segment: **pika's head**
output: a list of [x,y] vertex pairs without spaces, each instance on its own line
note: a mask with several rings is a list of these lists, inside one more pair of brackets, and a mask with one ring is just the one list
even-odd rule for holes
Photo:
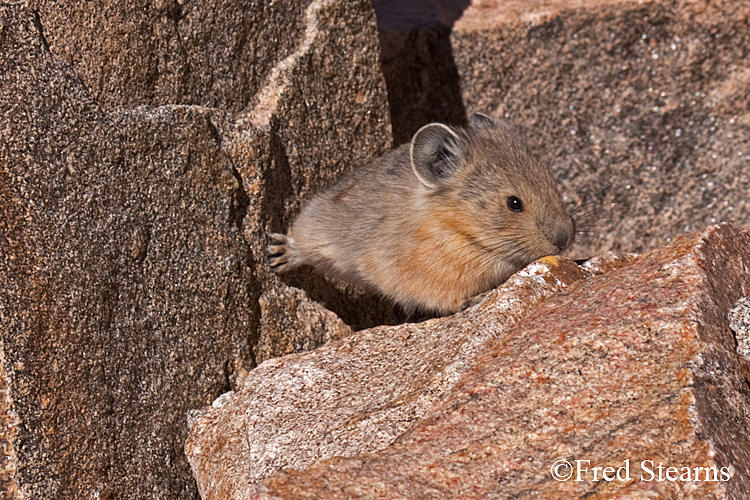
[[487,258],[512,263],[516,270],[541,257],[562,252],[574,242],[575,224],[565,206],[547,168],[538,161],[509,129],[486,115],[476,114],[471,117],[469,129],[453,128],[436,123],[424,126],[413,136],[410,152],[413,171],[424,187],[431,209],[439,211],[444,224],[451,225],[472,245],[486,253]]

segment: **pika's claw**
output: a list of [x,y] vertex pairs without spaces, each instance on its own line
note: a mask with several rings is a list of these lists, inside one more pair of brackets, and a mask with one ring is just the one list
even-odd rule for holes
[[270,257],[268,261],[268,264],[274,271],[279,273],[291,268],[288,264],[290,259],[287,243],[288,243],[287,237],[285,235],[277,233],[273,233],[270,237],[272,243],[267,248],[267,252]]
[[272,233],[270,236],[271,240],[282,245],[286,245],[287,243],[287,238],[284,234],[276,233]]
[[279,273],[285,272],[289,267],[287,263],[287,260],[282,257],[274,257],[268,261],[269,266],[274,272]]
[[286,263],[289,261],[288,255],[284,254],[281,254],[281,255],[273,257],[268,260],[269,266],[274,268]]
[[271,256],[281,256],[287,252],[287,248],[288,240],[286,236],[282,234],[277,233],[273,233],[270,235],[271,243],[267,248],[267,253]]
[[267,251],[268,255],[273,256],[277,256],[283,254],[286,250],[286,246],[282,245],[270,245],[267,247]]

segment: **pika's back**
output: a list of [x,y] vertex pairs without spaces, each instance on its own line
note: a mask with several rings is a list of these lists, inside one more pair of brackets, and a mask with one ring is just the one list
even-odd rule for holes
[[286,235],[276,235],[268,251],[274,256],[269,263],[281,272],[308,263],[326,273],[378,290],[407,309],[433,310],[444,313],[458,310],[465,301],[502,283],[513,273],[537,258],[564,250],[572,243],[575,227],[546,168],[538,162],[506,127],[483,115],[473,115],[469,129],[454,129],[441,124],[430,124],[419,130],[410,143],[365,164],[346,175],[335,185],[312,199],[304,208]]

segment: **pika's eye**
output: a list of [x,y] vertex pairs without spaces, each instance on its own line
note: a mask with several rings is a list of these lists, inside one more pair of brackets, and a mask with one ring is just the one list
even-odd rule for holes
[[514,212],[522,212],[524,207],[523,208],[523,203],[518,197],[514,196],[509,196],[506,201],[508,209]]

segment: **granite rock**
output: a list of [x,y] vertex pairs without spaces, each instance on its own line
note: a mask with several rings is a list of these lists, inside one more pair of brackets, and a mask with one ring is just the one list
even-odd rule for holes
[[477,111],[505,118],[525,136],[529,146],[547,161],[572,207],[583,205],[577,214],[582,231],[569,256],[581,259],[610,249],[625,252],[641,252],[661,246],[676,237],[725,220],[750,228],[750,76],[750,8],[744,0],[696,1],[669,0],[647,1],[559,1],[441,0],[439,9],[427,10],[419,0],[401,1],[380,0],[373,3],[378,13],[384,68],[389,94],[395,142],[403,143],[421,126],[434,119],[465,123],[466,115]]
[[[244,487],[286,467],[303,468],[322,458],[378,451],[387,446],[414,423],[453,386],[469,365],[469,360],[482,350],[508,326],[522,318],[540,302],[585,275],[571,260],[548,258],[521,272],[489,295],[482,303],[460,314],[416,324],[375,328],[358,332],[341,341],[327,344],[314,351],[266,361],[248,375],[241,389],[216,403],[217,408],[208,411],[194,421],[186,452],[204,499],[242,498]],[[489,316],[494,319],[491,325],[483,326]]]
[[[592,265],[603,272],[585,273],[562,258],[558,268],[537,275],[540,264],[521,272],[470,311],[421,324],[378,328],[358,333],[314,351],[265,362],[252,373],[241,390],[224,398],[195,421],[186,449],[205,499],[492,498],[625,498],[750,499],[750,364],[737,355],[726,315],[737,299],[750,293],[750,231],[722,223],[636,258],[619,259],[618,266]],[[719,480],[659,480],[659,463],[685,474],[683,467],[717,471]],[[583,461],[582,481],[553,481],[550,468],[559,460]],[[627,467],[628,480],[593,480],[593,467]],[[282,467],[288,467],[251,487],[247,483]]]
[[302,290],[282,285],[275,287],[269,287],[258,299],[261,321],[259,328],[260,335],[254,349],[256,359],[264,360],[278,357],[279,353],[289,353],[310,351],[332,340],[339,340],[351,334],[351,328],[332,312],[326,309],[318,303],[310,300]]
[[0,500],[22,500],[15,477],[18,469],[17,455],[14,446],[18,431],[18,419],[12,405],[11,392],[11,380],[5,368],[5,356],[3,347],[0,341],[0,461]]
[[[0,402],[0,439],[4,450],[0,479],[5,497],[42,498],[198,498],[198,493],[182,449],[187,433],[186,411],[208,405],[217,396],[237,386],[258,361],[346,335],[349,329],[334,315],[267,272],[263,252],[267,231],[281,231],[304,197],[362,159],[381,153],[390,143],[386,102],[379,70],[374,16],[368,2],[319,1],[306,3],[276,2],[273,13],[260,4],[206,5],[122,2],[97,5],[59,2],[0,4],[0,340],[4,354]],[[310,293],[342,301],[347,292],[302,270],[289,281],[314,280]],[[370,321],[381,321],[378,302],[361,295],[353,303],[373,309]],[[305,324],[306,339],[277,325]],[[274,53],[267,42],[282,31],[285,39]],[[261,297],[277,298],[274,307],[263,307]],[[261,44],[271,52],[251,51]]]
[[54,56],[68,63],[104,110],[127,108],[141,105],[190,104],[220,108],[237,113],[249,105],[276,64],[295,50],[306,27],[305,8],[309,2],[272,2],[252,7],[241,1],[197,2],[130,0],[79,2],[67,0],[30,2],[37,14],[37,22]]
[[729,313],[728,317],[730,321],[730,327],[734,333],[737,344],[737,350],[738,354],[750,362],[750,296],[740,298]]

